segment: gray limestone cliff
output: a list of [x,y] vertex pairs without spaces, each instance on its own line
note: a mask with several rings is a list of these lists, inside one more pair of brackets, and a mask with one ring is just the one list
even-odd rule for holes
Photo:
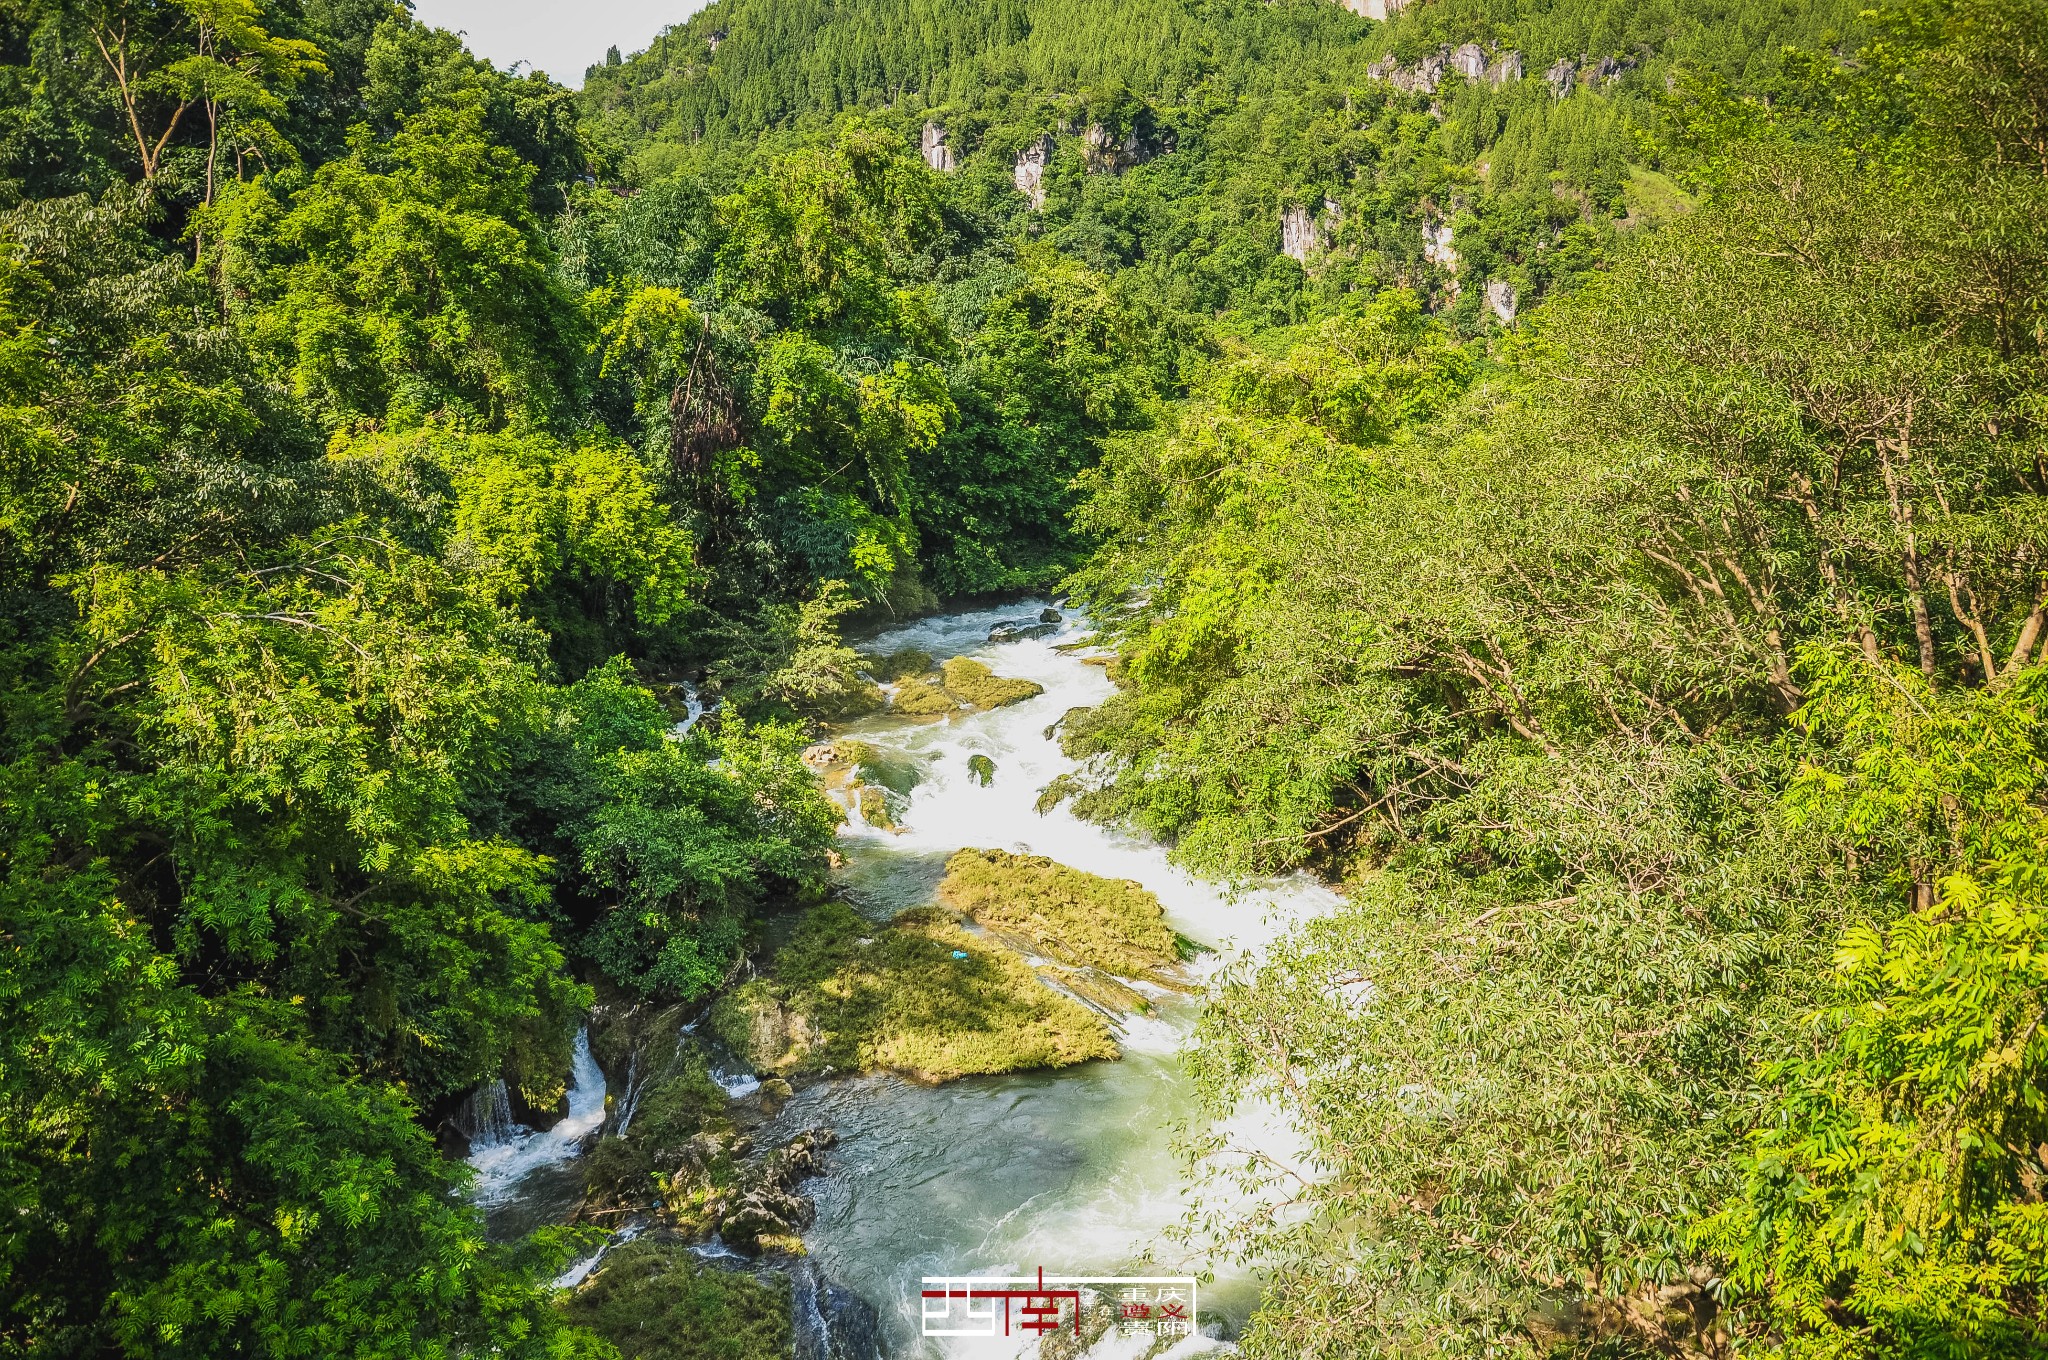
[[1049,132],[1037,138],[1020,152],[1013,171],[1013,181],[1018,191],[1027,195],[1034,211],[1043,210],[1046,195],[1044,177],[1054,155],[1056,142]]
[[921,139],[921,156],[933,170],[943,173],[949,173],[957,169],[957,159],[954,151],[947,141],[946,131],[935,122],[927,121],[923,127]]

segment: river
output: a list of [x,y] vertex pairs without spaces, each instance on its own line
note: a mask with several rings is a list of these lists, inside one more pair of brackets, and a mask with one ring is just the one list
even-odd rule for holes
[[[1163,1235],[1185,1208],[1185,1184],[1173,1145],[1176,1126],[1199,1116],[1176,1056],[1192,1031],[1197,1001],[1169,1001],[1119,1035],[1123,1059],[1056,1071],[962,1080],[933,1088],[882,1075],[819,1083],[799,1093],[777,1119],[777,1133],[825,1123],[839,1131],[834,1173],[805,1187],[819,1210],[805,1243],[820,1268],[876,1305],[891,1357],[992,1356],[991,1342],[953,1342],[953,1352],[920,1335],[919,1283],[925,1275],[1115,1273],[1150,1255],[1148,1274],[1217,1273],[1202,1295],[1202,1312],[1240,1323],[1256,1300],[1256,1280],[1219,1262],[1187,1258]],[[940,659],[961,654],[985,661],[998,675],[1036,680],[1046,693],[1006,708],[934,722],[877,716],[849,731],[918,773],[898,834],[869,827],[855,817],[841,835],[840,891],[877,922],[930,900],[949,854],[969,845],[1039,854],[1088,872],[1138,881],[1158,896],[1176,930],[1219,951],[1202,965],[1207,969],[1336,904],[1330,891],[1304,877],[1231,892],[1172,867],[1158,845],[1079,820],[1062,808],[1040,816],[1033,805],[1046,783],[1074,767],[1046,731],[1071,708],[1098,704],[1114,691],[1102,669],[1068,647],[1086,639],[1085,621],[1070,616],[1051,636],[989,643],[997,623],[1036,620],[1044,601],[923,619],[861,642],[870,653],[915,648]],[[1231,1130],[1234,1140],[1291,1161],[1299,1149],[1289,1130],[1270,1121]],[[985,788],[969,773],[974,754],[993,760],[996,774]]]

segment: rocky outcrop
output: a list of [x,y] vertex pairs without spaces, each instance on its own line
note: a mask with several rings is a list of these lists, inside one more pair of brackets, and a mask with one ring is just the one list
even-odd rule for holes
[[923,126],[921,138],[921,156],[932,169],[941,173],[952,173],[957,167],[957,159],[954,151],[948,143],[946,131],[935,122],[927,121]]
[[1450,222],[1434,223],[1425,223],[1423,227],[1423,252],[1425,260],[1452,273],[1456,273],[1460,258],[1454,246],[1454,231]]
[[1135,126],[1119,138],[1102,124],[1089,124],[1083,138],[1084,163],[1088,172],[1115,174],[1151,159],[1149,151]]
[[1412,67],[1404,67],[1391,55],[1384,56],[1367,67],[1368,79],[1386,82],[1405,92],[1427,94],[1435,93],[1447,71],[1455,71],[1471,82],[1486,81],[1497,86],[1522,79],[1526,69],[1522,53],[1511,49],[1489,59],[1487,52],[1477,44],[1468,42],[1454,49],[1446,45],[1425,56]]
[[1300,205],[1293,205],[1284,210],[1281,216],[1282,253],[1304,264],[1314,255],[1329,249],[1337,227],[1341,225],[1343,217],[1342,207],[1333,200],[1325,199],[1320,213],[1311,216],[1307,208]]
[[1494,279],[1488,281],[1485,291],[1485,300],[1488,307],[1497,319],[1504,325],[1512,325],[1517,314],[1518,298],[1517,290],[1508,280]]
[[1320,249],[1321,245],[1314,221],[1306,208],[1300,205],[1292,205],[1283,210],[1281,217],[1281,253],[1301,262],[1306,262],[1312,252]]
[[1611,84],[1636,66],[1636,61],[1631,58],[1617,58],[1611,56],[1601,58],[1599,62],[1593,66],[1589,79],[1592,84]]
[[[787,1143],[736,1169],[734,1181],[716,1194],[711,1207],[720,1238],[733,1249],[749,1255],[799,1242],[802,1230],[812,1222],[816,1212],[811,1200],[795,1192],[798,1184],[823,1172],[823,1152],[837,1141],[832,1129],[815,1128],[799,1134]],[[678,1177],[692,1173],[687,1163],[676,1171]]]
[[987,640],[992,643],[1003,643],[1056,635],[1061,627],[1057,622],[1035,621],[1027,619],[1001,622],[991,627]]
[[1046,194],[1044,178],[1054,156],[1056,144],[1052,135],[1048,133],[1040,136],[1020,152],[1013,171],[1013,181],[1017,190],[1029,197],[1033,211],[1043,211]]
[[1574,86],[1578,67],[1576,62],[1568,58],[1561,58],[1544,73],[1544,78],[1551,88],[1554,98],[1561,98],[1568,94]]
[[1399,12],[1406,7],[1408,0],[1342,0],[1344,7],[1362,17],[1375,20],[1384,20]]

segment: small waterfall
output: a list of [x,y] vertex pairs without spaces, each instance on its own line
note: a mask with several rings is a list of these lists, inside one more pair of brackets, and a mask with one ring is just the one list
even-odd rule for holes
[[584,1142],[600,1128],[605,1118],[605,1079],[590,1050],[588,1028],[580,1030],[574,1043],[571,1081],[567,1094],[568,1113],[550,1129],[539,1133],[512,1122],[503,1082],[495,1084],[496,1096],[488,1104],[503,1103],[503,1135],[481,1143],[473,1139],[469,1163],[477,1172],[473,1197],[486,1206],[501,1203],[511,1197],[520,1180],[536,1169],[569,1161],[581,1153]]
[[874,1307],[824,1275],[806,1258],[797,1258],[788,1268],[791,1290],[791,1306],[795,1360],[882,1360],[879,1318]]
[[502,1145],[524,1130],[513,1120],[508,1089],[504,1081],[500,1079],[477,1089],[463,1105],[453,1122],[466,1138],[472,1153]]
[[678,682],[675,687],[683,693],[686,716],[670,728],[670,735],[679,738],[687,735],[706,714],[716,709],[718,705],[706,706],[701,700],[696,686],[689,682]]
[[627,1132],[641,1096],[643,1084],[638,1080],[640,1050],[637,1044],[630,1052],[624,1092],[618,1104],[616,1115],[616,1125],[612,1136],[622,1136]]
[[611,1249],[634,1240],[643,1232],[647,1225],[646,1220],[636,1219],[625,1224],[593,1253],[569,1266],[552,1284],[557,1288],[576,1288],[585,1281]]

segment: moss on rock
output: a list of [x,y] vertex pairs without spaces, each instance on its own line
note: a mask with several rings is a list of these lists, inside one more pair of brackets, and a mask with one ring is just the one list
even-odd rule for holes
[[893,1070],[927,1081],[1070,1064],[1119,1056],[1106,1024],[1086,1007],[1043,986],[1024,962],[1006,951],[990,949],[940,911],[920,908],[879,929],[846,905],[831,902],[810,912],[761,978],[731,992],[714,1007],[711,1021],[718,1035],[762,1071],[805,1073]]
[[631,1242],[607,1253],[597,1273],[564,1304],[569,1317],[613,1345],[623,1360],[781,1360],[792,1352],[792,1333],[787,1280],[775,1275],[762,1280],[748,1274],[715,1269],[699,1262],[685,1246],[673,1243]]
[[907,647],[885,656],[864,657],[874,678],[885,683],[896,683],[906,679],[923,676],[935,669],[934,660],[928,653]]
[[961,700],[947,690],[933,677],[919,677],[906,678],[899,684],[894,695],[892,706],[894,711],[909,716],[939,716],[959,710],[962,706]]
[[1020,938],[1032,951],[1067,964],[1089,966],[1126,977],[1152,978],[1182,957],[1183,950],[1156,897],[1134,881],[1111,879],[1075,870],[1042,856],[1018,855],[991,849],[964,849],[951,856],[938,891],[940,901],[994,932]]
[[870,826],[885,830],[895,831],[900,829],[886,789],[873,785],[863,785],[857,790],[858,806],[862,816]]
[[1005,706],[1044,694],[1043,686],[1031,681],[996,676],[987,665],[964,656],[947,659],[940,670],[944,689],[968,705],[984,710]]

